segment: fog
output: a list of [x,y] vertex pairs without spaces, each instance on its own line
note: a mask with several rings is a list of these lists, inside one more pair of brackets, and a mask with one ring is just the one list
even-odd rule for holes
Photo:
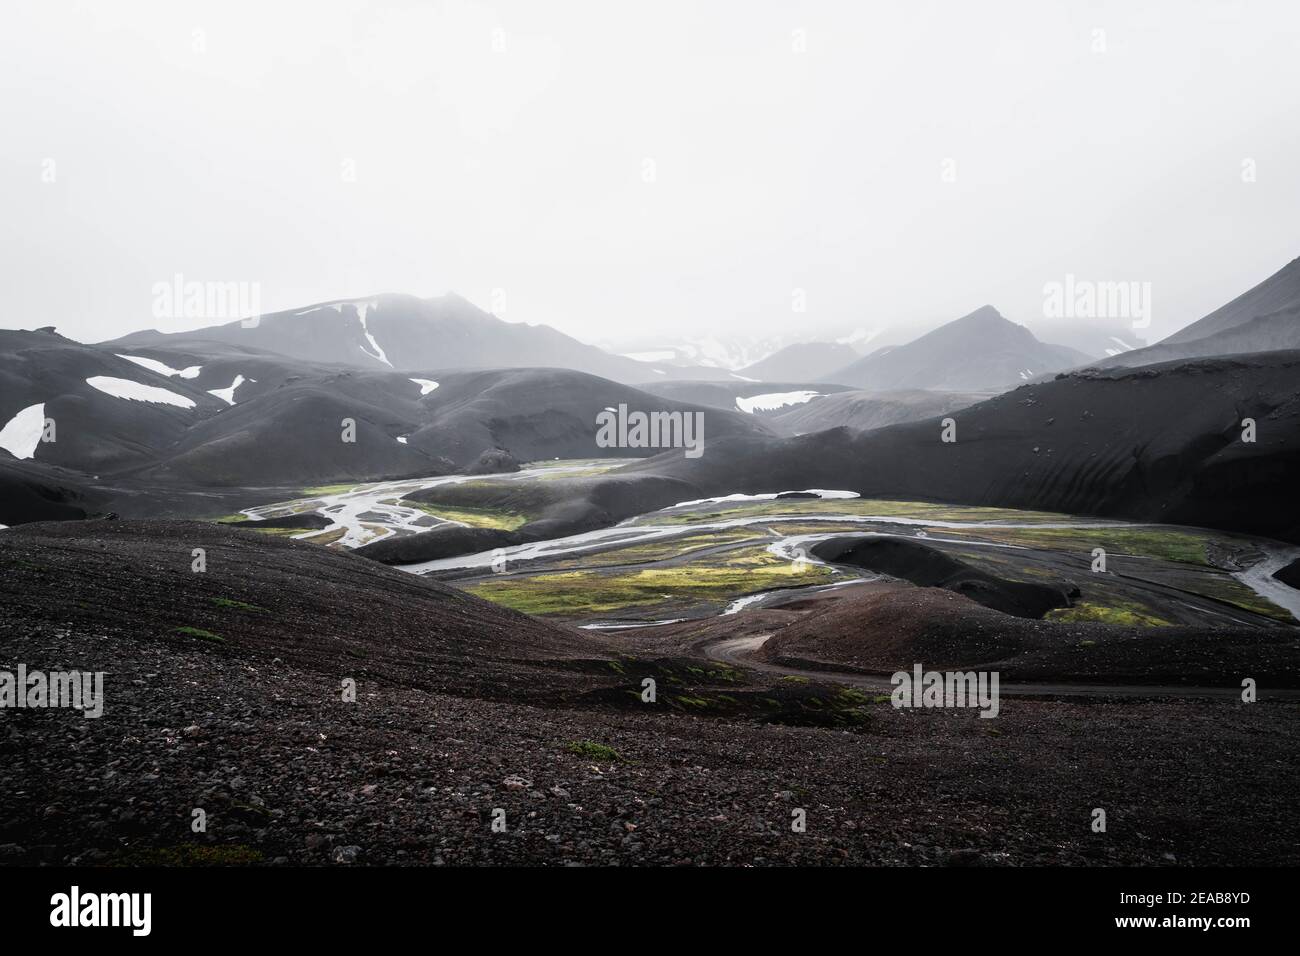
[[1300,7],[1293,2],[995,3],[623,3],[67,2],[9,4],[0,44],[0,235],[7,327],[53,325],[78,340],[97,341],[149,326],[170,330],[209,323],[151,314],[153,284],[185,279],[259,284],[263,311],[385,291],[435,295],[452,289],[510,321],[550,324],[584,340],[633,344],[680,336],[773,334],[791,338],[929,327],[988,303],[1052,340],[1044,284],[1066,280],[1150,283],[1150,342],[1203,315],[1300,255],[1293,219],[1300,204],[1300,60],[1295,53]]

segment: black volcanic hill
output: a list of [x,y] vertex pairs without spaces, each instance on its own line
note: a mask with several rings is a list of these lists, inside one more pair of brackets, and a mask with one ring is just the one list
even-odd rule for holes
[[1241,326],[1257,318],[1295,309],[1300,303],[1300,258],[1296,258],[1264,281],[1203,318],[1164,339],[1161,344],[1185,343]]
[[986,305],[903,346],[881,348],[831,375],[830,380],[874,391],[925,389],[952,391],[990,391],[1013,386],[1040,375],[1079,365],[1088,357],[1071,348],[1041,342],[1029,330],[1004,318],[993,307]]
[[[547,697],[566,683],[562,672],[530,673],[525,661],[604,656],[605,644],[422,578],[353,555],[203,522],[123,521],[32,523],[0,533],[0,606],[0,624],[90,626],[97,634],[124,632],[140,643],[159,642],[180,651],[193,646],[264,668],[280,662],[308,667],[327,662],[337,670],[329,689],[337,700],[340,677],[355,677],[361,699],[368,675],[381,671],[400,683],[415,683],[459,694],[527,697],[529,677]],[[192,572],[193,548],[205,549],[206,571]]]
[[[198,340],[157,345],[84,346],[49,332],[0,332],[0,444],[29,462],[83,471],[83,479],[143,483],[159,494],[177,488],[279,487],[443,474],[473,464],[485,451],[500,450],[524,461],[562,457],[644,457],[658,452],[647,448],[600,448],[596,443],[598,413],[625,403],[631,411],[703,412],[705,442],[729,436],[771,434],[750,415],[661,398],[596,376],[565,369],[497,369],[474,371],[363,369],[294,359],[247,345]],[[57,441],[37,443],[31,429],[47,417],[56,420]],[[18,510],[7,523],[54,516],[27,494],[30,518]],[[125,387],[144,390],[133,398],[107,393]],[[15,460],[8,471],[17,476],[27,466]],[[34,468],[32,481],[50,483]],[[345,442],[345,419],[355,424]]]
[[441,386],[421,401],[425,423],[410,436],[410,445],[431,455],[444,456],[460,464],[469,464],[486,448],[503,448],[522,461],[561,457],[641,457],[649,453],[641,449],[600,448],[596,444],[596,416],[604,409],[626,404],[630,411],[703,412],[705,446],[712,440],[743,435],[768,435],[768,429],[748,415],[658,396],[591,375],[559,369],[532,369],[446,372],[436,376]]
[[825,342],[809,342],[789,345],[767,357],[740,370],[738,374],[765,382],[816,381],[833,381],[832,374],[856,361],[860,354],[848,344]]
[[17,461],[4,450],[0,450],[0,525],[13,525],[33,521],[78,520],[102,512],[105,498],[85,484],[84,477],[76,473],[30,461]]
[[[1300,353],[1290,351],[1113,370],[1085,370],[1014,390],[954,413],[957,442],[943,443],[940,418],[862,432],[841,428],[785,439],[739,439],[725,442],[697,461],[683,461],[664,455],[620,470],[681,478],[694,486],[701,497],[815,487],[851,489],[867,496],[931,500],[1110,516],[1223,528],[1300,541],[1300,498],[1295,494],[1294,476],[1300,472]],[[1257,442],[1242,442],[1242,419],[1249,417],[1257,421]]]
[[857,430],[867,430],[944,415],[986,399],[989,395],[918,390],[891,392],[876,392],[854,390],[825,395],[803,404],[791,406],[764,420],[770,429],[784,435],[800,435],[842,426]]
[[[5,445],[14,456],[76,469],[92,474],[136,467],[152,462],[192,426],[226,407],[224,402],[182,378],[164,376],[105,351],[74,342],[51,331],[0,331],[0,429],[4,429]],[[34,444],[18,440],[25,430],[12,423],[20,413],[34,421],[48,419],[54,422],[54,440]]]
[[1213,312],[1152,346],[1122,353],[1096,363],[1101,367],[1122,366],[1132,367],[1186,358],[1194,358],[1278,350],[1300,349],[1300,258],[1297,258],[1269,278]]
[[341,364],[365,369],[411,371],[432,368],[553,367],[568,368],[632,383],[656,378],[655,366],[614,355],[582,343],[547,326],[507,323],[455,294],[425,299],[401,294],[383,294],[366,299],[342,300],[264,315],[253,328],[238,321],[182,333],[139,332],[102,344],[117,352],[160,345],[176,348],[207,341],[254,348],[312,363]]

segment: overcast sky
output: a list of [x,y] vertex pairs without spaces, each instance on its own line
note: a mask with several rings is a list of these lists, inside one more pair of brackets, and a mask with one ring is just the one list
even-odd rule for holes
[[[938,323],[987,303],[1042,332],[1045,282],[1079,279],[1152,283],[1152,340],[1208,312],[1300,255],[1300,3],[1280,2],[757,2],[753,1],[448,3],[45,1],[7,4],[0,42],[0,236],[6,328],[52,325],[80,341],[104,340],[144,326],[173,329],[209,322],[154,319],[152,285],[181,273],[187,280],[260,283],[263,311],[387,290],[432,295],[453,289],[511,321],[547,323],[587,340],[653,340],[656,334],[787,333]],[[793,311],[794,290],[803,290],[806,312]]]

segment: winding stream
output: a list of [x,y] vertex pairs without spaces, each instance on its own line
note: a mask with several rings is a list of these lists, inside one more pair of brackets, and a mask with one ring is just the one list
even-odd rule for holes
[[[783,535],[778,526],[784,523],[832,522],[840,525],[869,526],[892,526],[932,543],[1028,551],[1024,546],[963,538],[937,537],[921,529],[943,528],[955,530],[1039,529],[1044,530],[1156,527],[1139,523],[1082,518],[1068,521],[963,521],[937,518],[834,512],[753,515],[687,523],[656,523],[656,516],[670,516],[700,506],[777,500],[778,494],[734,494],[681,503],[598,530],[495,550],[397,566],[412,574],[508,567],[513,563],[573,556],[616,546],[627,547],[676,537],[764,525],[778,538],[767,545],[768,552],[786,560],[826,565],[808,553],[805,545],[844,534],[844,530]],[[591,469],[592,462],[565,462],[524,469],[513,474],[448,476],[360,485],[339,493],[245,509],[242,514],[259,521],[289,509],[320,512],[331,520],[329,527],[304,531],[293,538],[309,538],[343,529],[338,544],[349,549],[396,534],[417,533],[445,524],[463,526],[461,522],[437,517],[411,505],[387,503],[421,489],[480,480],[511,481],[570,474]],[[1300,555],[1300,547],[1258,540],[1252,543],[1264,557],[1254,565],[1229,573],[1253,592],[1300,619],[1300,592],[1271,576]],[[720,614],[733,615],[775,596],[789,596],[791,588],[748,595],[733,600]],[[807,586],[815,591],[875,579],[870,574],[832,567],[836,574],[849,574],[848,580]],[[590,629],[614,629],[670,623],[608,621],[584,625]],[[808,489],[822,500],[858,499],[858,494],[842,490]],[[793,507],[802,499],[790,498]]]

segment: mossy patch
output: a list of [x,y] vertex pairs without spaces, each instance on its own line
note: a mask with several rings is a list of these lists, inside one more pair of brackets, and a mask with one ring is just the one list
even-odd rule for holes
[[588,759],[606,762],[622,762],[624,758],[617,750],[606,745],[587,740],[581,741],[568,741],[565,746],[570,753]]
[[225,638],[215,633],[201,628],[190,626],[183,626],[176,628],[176,633],[213,642],[221,643],[225,643]]
[[798,567],[767,552],[764,548],[742,548],[671,567],[605,572],[598,570],[545,573],[478,582],[465,588],[472,594],[533,615],[558,615],[613,614],[629,608],[649,608],[661,605],[677,607],[704,604],[720,604],[757,591],[825,583],[833,576],[831,570],[817,564]]
[[262,863],[265,857],[261,850],[243,844],[217,845],[182,844],[168,847],[136,847],[118,856],[118,864],[128,866],[169,866],[182,867],[205,866],[247,866]]
[[1159,627],[1170,626],[1172,622],[1148,613],[1138,605],[1128,602],[1115,606],[1109,606],[1086,602],[1080,602],[1069,608],[1061,608],[1050,611],[1044,616],[1045,620],[1069,623],[1099,623],[1116,624],[1134,627]]
[[211,598],[212,603],[222,608],[257,613],[268,613],[267,609],[256,605],[236,600],[223,597]]
[[404,505],[411,506],[440,519],[459,523],[471,527],[501,530],[515,530],[533,519],[530,515],[487,508],[480,508],[464,506],[453,506],[410,500],[403,500]]

